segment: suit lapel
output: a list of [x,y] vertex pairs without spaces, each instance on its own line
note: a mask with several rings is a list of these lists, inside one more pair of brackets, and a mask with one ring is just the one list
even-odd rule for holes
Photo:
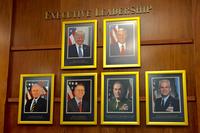
[[86,53],[86,48],[84,44],[82,45],[83,47],[83,58],[86,54],[85,51]]
[[165,108],[167,108],[171,102],[171,96],[169,96],[165,104]]
[[117,53],[121,53],[120,52],[119,44],[117,42],[116,49]]
[[73,99],[73,106],[75,111],[78,112],[79,112],[79,109],[75,99]]
[[76,47],[76,43],[74,46],[73,44],[73,49],[75,50],[72,50],[76,52],[73,54],[77,55],[75,56],[78,57],[78,53]]

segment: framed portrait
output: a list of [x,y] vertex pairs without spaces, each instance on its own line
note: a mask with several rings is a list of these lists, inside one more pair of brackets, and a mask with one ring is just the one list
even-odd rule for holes
[[103,72],[101,75],[101,84],[102,82],[101,89],[101,124],[104,125],[138,125],[140,124],[139,111],[139,72]]
[[61,64],[61,68],[64,69],[91,68],[96,68],[96,56],[97,52],[96,48],[97,36],[97,20],[84,20],[80,21],[63,21],[62,24],[62,49]]
[[103,66],[104,68],[125,67],[139,67],[141,66],[140,57],[140,18],[138,17],[132,17],[128,18],[120,18],[104,19],[103,24],[104,28],[103,33],[104,40],[103,38]]
[[178,125],[187,126],[188,124],[187,100],[186,87],[186,74],[185,70],[171,70],[167,71],[147,71],[146,74],[146,124],[149,125]]
[[20,82],[19,97],[18,116],[18,124],[52,124],[53,122],[53,112],[54,92],[54,74],[21,74],[20,77]]
[[61,99],[61,103],[60,124],[65,125],[96,125],[97,123],[97,73],[73,73],[69,74],[62,74],[62,78]]

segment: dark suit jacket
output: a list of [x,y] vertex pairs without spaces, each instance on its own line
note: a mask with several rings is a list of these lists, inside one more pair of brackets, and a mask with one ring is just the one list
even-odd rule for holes
[[[73,99],[72,99],[68,101],[68,105],[67,112],[79,112],[79,108],[75,99],[74,97]],[[82,112],[89,112],[90,111],[88,102],[87,102],[83,100],[82,101]]]
[[[115,98],[111,99],[111,100],[108,104],[108,111],[111,112],[128,112],[132,111],[132,106],[131,101],[130,101],[127,99],[121,99],[119,103],[118,104],[118,108],[116,108],[116,105],[117,103]],[[128,107],[128,109],[126,110],[120,110],[120,109],[123,105],[127,105]]]
[[[40,97],[37,101],[36,108],[35,106],[35,111],[33,112],[46,112],[47,110],[46,111],[47,105],[47,100],[43,98]],[[28,100],[25,106],[25,112],[30,112],[30,107],[33,99],[29,99],[31,100]]]
[[[68,50],[69,54],[68,52],[68,57],[79,57],[78,54],[78,52],[76,48],[76,44],[71,45],[69,47],[69,52]],[[90,55],[90,47],[87,45],[83,44],[83,57],[89,57]]]
[[[110,51],[111,53],[110,52],[111,56],[120,55],[120,49],[118,43],[114,43],[116,44],[112,44],[110,47]],[[131,45],[127,44],[126,43],[126,48],[124,56],[125,55],[133,55],[133,47]]]
[[162,112],[166,112],[166,110],[169,106],[173,107],[173,110],[176,111],[180,111],[179,102],[179,100],[171,96],[169,96],[166,102],[164,107],[163,108],[161,104],[163,103],[161,103],[162,99],[162,97],[156,99],[155,102],[155,111]]

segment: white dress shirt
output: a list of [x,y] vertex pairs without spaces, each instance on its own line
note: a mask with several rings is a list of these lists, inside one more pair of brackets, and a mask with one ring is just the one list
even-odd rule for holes
[[122,51],[122,47],[123,45],[125,52],[126,50],[126,43],[122,44],[118,42],[118,45],[120,49],[120,53]]
[[84,57],[83,46],[83,45],[76,44],[76,47],[78,55],[79,55],[79,46],[81,46],[82,57],[83,55]]

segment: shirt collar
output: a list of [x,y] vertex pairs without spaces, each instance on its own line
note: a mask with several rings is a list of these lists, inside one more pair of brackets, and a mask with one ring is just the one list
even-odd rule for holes
[[39,98],[40,97],[36,98],[33,98],[33,102],[35,100],[37,102]]
[[118,44],[121,50],[123,44],[124,48],[125,50],[126,48],[126,43],[122,43],[124,44],[118,42]]
[[82,100],[78,100],[75,96],[76,103],[79,104],[79,102],[82,102]]
[[82,48],[83,47],[82,43],[81,45],[77,44],[76,42],[76,46],[78,49],[80,45],[81,47]]
[[164,101],[164,105],[169,97],[169,94],[168,96],[162,98]]
[[120,100],[118,99],[116,99],[116,102],[120,102]]

